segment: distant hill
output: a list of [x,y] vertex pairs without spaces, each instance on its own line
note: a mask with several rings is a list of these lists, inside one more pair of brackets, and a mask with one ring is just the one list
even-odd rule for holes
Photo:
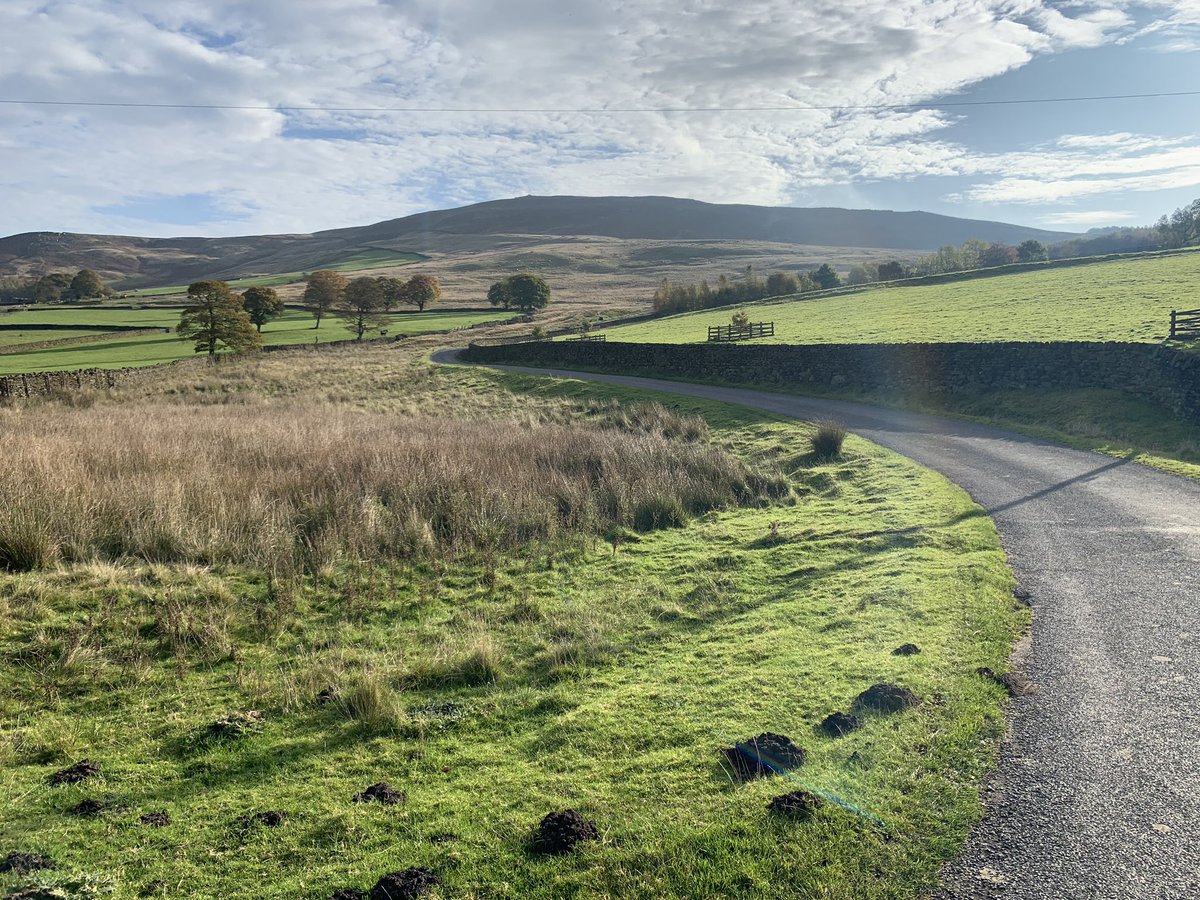
[[428,212],[369,225],[304,234],[209,238],[147,238],[48,232],[28,233],[0,239],[0,273],[34,273],[90,267],[128,287],[180,283],[206,277],[231,278],[311,270],[339,262],[366,249],[390,249],[433,254],[498,247],[518,236],[598,236],[622,239],[756,241],[831,247],[882,248],[914,252],[975,239],[1015,244],[1031,237],[1048,243],[1072,238],[1076,235],[979,220],[957,218],[922,212],[720,205],[667,197],[527,197],[480,203],[456,209]]

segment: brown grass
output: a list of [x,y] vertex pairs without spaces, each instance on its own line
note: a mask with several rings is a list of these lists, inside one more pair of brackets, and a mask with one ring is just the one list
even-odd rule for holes
[[52,404],[5,411],[0,444],[0,567],[31,570],[54,562],[135,559],[164,563],[243,564],[279,575],[317,571],[346,560],[412,559],[474,551],[508,552],[573,533],[597,533],[615,524],[645,529],[673,525],[714,508],[751,500],[776,487],[722,450],[697,439],[700,426],[659,408],[602,411],[590,425],[392,415],[293,401],[207,405],[144,401],[70,409]]

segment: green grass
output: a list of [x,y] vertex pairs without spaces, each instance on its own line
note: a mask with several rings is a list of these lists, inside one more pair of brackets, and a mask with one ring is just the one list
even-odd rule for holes
[[[663,396],[663,402],[705,415],[717,439],[756,464],[776,466],[792,481],[792,502],[709,514],[685,527],[631,536],[617,550],[600,540],[557,549],[531,546],[522,558],[501,560],[491,589],[483,560],[368,571],[350,564],[308,582],[294,594],[271,595],[260,573],[104,564],[0,578],[0,770],[2,850],[41,850],[61,863],[41,878],[1,876],[0,885],[74,883],[116,896],[327,897],[337,885],[369,887],[381,874],[415,864],[432,867],[456,897],[900,897],[927,891],[980,812],[978,787],[1004,729],[1001,690],[972,674],[977,665],[1004,670],[1011,643],[1023,623],[994,527],[962,491],[928,470],[851,436],[841,460],[819,463],[807,455],[808,426],[729,406]],[[426,374],[448,397],[488,395],[520,415],[595,400],[652,396],[577,382],[454,368]],[[734,784],[718,763],[717,749],[766,729],[791,734],[811,755],[795,777]],[[915,711],[870,719],[862,730],[834,742],[813,730],[821,718],[883,678],[909,686],[926,700]],[[565,857],[532,857],[525,842],[546,811],[575,806],[598,824],[603,839]],[[806,825],[776,821],[764,809],[769,798],[801,784],[831,801]],[[232,710],[263,710],[262,731],[215,743],[201,738],[205,725]],[[53,789],[44,780],[57,766],[87,755],[102,764],[103,781]],[[408,793],[407,805],[392,808],[350,803],[351,795],[382,778]],[[282,829],[238,829],[238,816],[267,808],[289,813]],[[114,808],[99,819],[76,818],[66,811],[85,796],[109,800]],[[174,823],[160,830],[136,825],[140,813],[168,809]],[[345,701],[315,706],[317,690],[340,685]],[[918,657],[895,657],[890,650],[910,640],[924,649]]]
[[97,334],[94,329],[39,329],[35,325],[27,329],[13,330],[0,330],[0,347],[18,346],[24,344],[84,337]]
[[[253,286],[279,286],[302,281],[310,271],[321,269],[331,269],[342,272],[351,272],[412,264],[428,258],[420,254],[380,249],[363,249],[332,263],[316,265],[310,270],[255,276],[227,281],[231,289],[240,290]],[[173,285],[127,289],[116,288],[121,294],[132,297],[173,295],[186,293],[188,284]]]
[[[115,333],[111,339],[0,355],[0,375],[85,368],[115,368],[156,365],[194,356],[192,345],[172,334],[121,336]],[[91,325],[136,325],[148,327],[174,327],[179,321],[179,309],[159,307],[135,310],[99,309],[75,310],[37,310],[4,314],[4,323],[76,323]],[[289,309],[284,315],[265,326],[262,332],[264,344],[269,346],[311,344],[316,336],[323,342],[351,339],[355,335],[340,319],[328,317],[314,330],[312,315],[303,310]],[[440,311],[435,310],[422,313],[406,312],[391,314],[388,335],[443,332],[477,323],[508,318],[511,313]],[[69,336],[67,331],[41,332],[62,337]],[[31,333],[36,332],[36,324],[31,324]]]
[[[754,343],[824,343],[1103,340],[1157,342],[1167,337],[1170,310],[1200,307],[1200,252],[1167,256],[1099,262],[1089,265],[916,286],[881,287],[850,294],[805,300],[797,298],[744,305],[753,321],[775,321],[775,337]],[[675,316],[604,330],[608,340],[672,343],[703,342],[709,325],[727,324],[736,307]]]

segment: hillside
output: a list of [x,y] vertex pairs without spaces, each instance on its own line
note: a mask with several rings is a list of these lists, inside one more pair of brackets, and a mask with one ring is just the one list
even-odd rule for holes
[[[1200,251],[1125,259],[941,283],[877,287],[849,294],[807,298],[793,297],[745,305],[752,319],[776,322],[774,343],[833,343],[1061,340],[1158,342],[1167,337],[1170,309],[1195,306],[1195,286],[1200,279]],[[728,324],[735,308],[725,307],[653,320],[607,330],[607,339],[642,342],[685,343],[705,340],[707,325]]]
[[185,283],[201,277],[233,278],[304,271],[335,264],[368,251],[395,250],[433,255],[470,253],[538,243],[530,237],[565,239],[589,237],[669,241],[763,241],[791,245],[924,251],[970,239],[1016,243],[1031,237],[1050,243],[1073,235],[992,222],[956,218],[921,212],[719,205],[665,197],[525,197],[481,203],[456,209],[428,212],[369,225],[314,233],[214,238],[152,238],[48,232],[22,234],[0,239],[0,273],[21,274],[90,267],[124,287]]

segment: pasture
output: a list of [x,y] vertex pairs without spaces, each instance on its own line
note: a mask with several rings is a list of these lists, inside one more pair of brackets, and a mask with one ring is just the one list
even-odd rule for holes
[[1167,337],[1170,310],[1200,307],[1200,252],[1166,256],[1116,260],[1068,268],[1057,268],[934,284],[868,288],[856,293],[806,299],[798,296],[668,317],[605,330],[608,340],[668,343],[703,342],[709,326],[728,325],[733,312],[745,308],[753,321],[775,321],[774,337],[758,339],[762,343],[894,343],[984,341],[1120,341],[1159,342]]
[[[54,868],[0,876],[0,888],[38,886],[119,896],[329,897],[335,888],[368,889],[382,873],[419,865],[437,874],[448,897],[897,897],[928,891],[980,812],[979,787],[1004,730],[1002,689],[975,669],[1006,670],[1010,645],[1025,622],[992,522],[963,492],[932,472],[852,436],[836,458],[810,452],[813,427],[739,408],[554,379],[427,365],[415,346],[278,354],[163,370],[161,378],[71,403],[50,401],[0,410],[0,615],[0,775],[2,851],[42,854]],[[767,730],[791,737],[808,755],[788,774],[738,779],[720,750]],[[861,712],[862,727],[840,738],[822,733],[819,722],[880,680],[908,687],[921,701],[901,713]],[[533,852],[530,838],[545,813],[571,807],[595,824],[597,837],[560,856]],[[808,822],[767,811],[771,798],[802,788],[823,802]],[[100,772],[76,785],[50,785],[51,773],[86,757]],[[396,803],[354,802],[355,795],[383,780],[403,794]]]

